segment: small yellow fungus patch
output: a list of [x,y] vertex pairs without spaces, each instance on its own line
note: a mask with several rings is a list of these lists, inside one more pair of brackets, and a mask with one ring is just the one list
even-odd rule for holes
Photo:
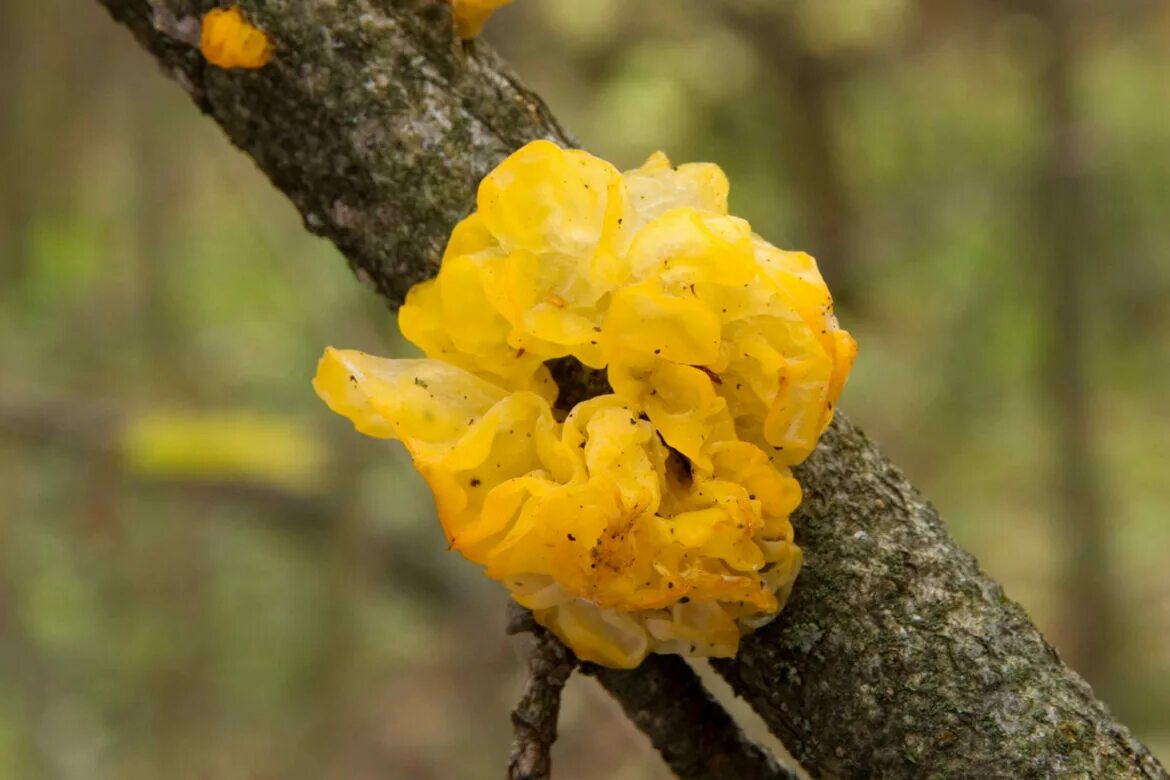
[[485,23],[494,11],[513,0],[453,0],[454,19],[458,36],[463,39],[472,39],[479,36]]
[[201,53],[212,64],[225,69],[237,68],[254,69],[262,67],[270,60],[273,50],[271,42],[265,33],[246,20],[238,6],[227,8],[212,9],[204,16],[201,31]]
[[[852,338],[836,324],[830,295],[810,256],[776,249],[727,212],[728,181],[716,165],[673,166],[660,152],[639,169],[623,173],[596,157],[539,140],[514,153],[482,181],[475,212],[454,229],[437,277],[413,288],[399,314],[400,329],[428,356],[421,360],[388,360],[350,351],[326,350],[313,383],[319,395],[365,434],[402,440],[432,490],[450,546],[483,567],[583,658],[614,667],[634,667],[650,652],[730,657],[742,635],[770,620],[783,605],[801,564],[789,517],[800,501],[800,489],[789,468],[807,457],[830,418],[857,350]],[[577,403],[565,416],[552,410],[559,392],[545,363],[568,356],[607,373],[613,393]]]

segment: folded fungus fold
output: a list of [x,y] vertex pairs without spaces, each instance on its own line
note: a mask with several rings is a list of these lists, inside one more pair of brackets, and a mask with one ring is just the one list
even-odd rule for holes
[[[402,333],[425,353],[425,359],[396,360],[328,348],[313,384],[326,403],[367,435],[401,440],[431,488],[450,547],[479,564],[583,659],[622,669],[635,666],[650,652],[723,657],[735,655],[740,637],[770,620],[782,607],[802,562],[789,518],[802,496],[790,469],[808,456],[831,417],[856,353],[855,341],[835,322],[830,295],[811,256],[777,249],[752,232],[748,223],[727,213],[728,181],[713,164],[672,165],[661,152],[627,173],[587,153],[536,140],[513,154],[482,181],[475,211],[454,229],[437,276],[412,288],[398,316]],[[562,407],[549,363],[566,358],[606,374],[612,392]]]
[[485,23],[495,10],[513,1],[511,0],[453,0],[453,13],[457,35],[463,39],[472,39],[479,36]]

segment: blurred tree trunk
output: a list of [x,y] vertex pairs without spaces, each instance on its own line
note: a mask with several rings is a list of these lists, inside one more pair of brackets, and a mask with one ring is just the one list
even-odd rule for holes
[[[40,648],[36,646],[25,624],[27,619],[22,603],[27,597],[16,588],[19,578],[12,573],[15,564],[9,557],[16,547],[13,543],[14,518],[0,514],[0,599],[0,662],[7,670],[19,670],[19,675],[13,679],[18,683],[9,694],[13,700],[10,704],[19,715],[18,754],[10,764],[16,766],[28,777],[52,777],[55,768],[50,719],[52,698],[57,693]],[[0,466],[5,477],[12,479],[14,487],[22,477],[23,452],[18,459],[15,449],[10,456],[6,442],[0,445]],[[4,497],[11,505],[18,505],[15,494]]]
[[[812,776],[854,778],[930,775],[954,777],[1168,777],[1159,763],[1059,660],[1026,616],[949,536],[936,512],[857,428],[838,415],[813,456],[798,469],[806,500],[793,518],[807,563],[787,607],[774,622],[744,640],[737,657],[714,664]],[[454,41],[447,0],[406,0],[377,4],[272,4],[254,0],[243,3],[254,21],[275,39],[278,55],[267,67],[251,74],[211,68],[159,18],[160,0],[100,0],[137,38],[301,210],[308,228],[335,241],[361,277],[397,306],[412,283],[433,275],[451,226],[471,210],[476,182],[510,152],[536,137],[574,144],[536,95],[526,89],[487,45]],[[201,3],[170,0],[166,6],[181,19],[196,22]],[[654,704],[665,713],[674,707],[670,680]]]
[[359,612],[363,587],[370,556],[369,536],[363,526],[364,519],[356,498],[360,493],[361,470],[355,468],[336,471],[330,481],[329,496],[312,516],[305,519],[304,526],[325,528],[325,538],[321,540],[325,548],[322,577],[325,589],[324,619],[315,662],[315,691],[319,706],[314,725],[317,734],[312,743],[330,746],[325,754],[314,759],[321,765],[315,771],[319,777],[343,777],[352,775],[356,757],[360,752],[360,725],[356,716],[357,692],[361,690],[359,663]]
[[38,188],[31,173],[32,162],[35,157],[28,145],[27,116],[28,69],[26,59],[28,43],[21,39],[21,32],[29,27],[20,16],[27,12],[25,4],[17,2],[0,2],[0,124],[0,167],[4,181],[0,191],[0,298],[22,278],[28,266],[32,220]]
[[835,55],[821,53],[812,48],[789,7],[744,9],[735,3],[724,6],[727,19],[753,43],[761,60],[783,87],[777,96],[784,135],[778,139],[788,167],[777,172],[777,178],[790,183],[796,196],[801,222],[809,226],[804,244],[813,254],[838,306],[851,307],[857,304],[856,211],[837,148],[837,125],[833,117],[833,99],[843,73]]
[[1036,88],[1042,123],[1042,142],[1035,185],[1036,205],[1035,240],[1038,252],[1045,319],[1041,386],[1044,406],[1051,414],[1055,487],[1054,531],[1065,543],[1063,595],[1065,603],[1063,649],[1071,664],[1096,686],[1109,686],[1116,643],[1121,635],[1117,628],[1110,536],[1107,531],[1102,471],[1095,461],[1091,402],[1088,331],[1092,306],[1088,287],[1092,263],[1097,259],[1087,143],[1076,100],[1077,14],[1083,3],[1060,0],[1039,0],[1034,7],[1045,31],[1046,49]]

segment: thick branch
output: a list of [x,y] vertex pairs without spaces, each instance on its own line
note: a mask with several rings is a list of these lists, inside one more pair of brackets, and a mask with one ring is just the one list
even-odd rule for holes
[[752,704],[797,760],[822,777],[902,777],[923,772],[942,777],[1166,777],[1163,768],[1093,695],[1089,687],[1062,663],[1028,618],[950,537],[935,511],[856,427],[839,415],[813,456],[797,470],[806,498],[792,519],[807,560],[788,605],[774,622],[745,640],[736,659],[712,664]]
[[[1167,777],[1163,769],[1049,648],[1027,618],[948,536],[934,511],[859,432],[839,419],[799,475],[808,496],[794,522],[808,560],[789,605],[775,623],[746,640],[738,658],[717,666],[813,775],[829,777],[901,777],[923,774],[966,777]],[[474,183],[507,153],[536,136],[569,142],[536,97],[522,88],[484,45],[462,46],[451,39],[446,0],[356,0],[340,3],[247,0],[242,4],[278,44],[274,62],[255,74],[208,69],[189,46],[154,28],[151,9],[163,0],[100,0],[141,41],[297,205],[310,229],[335,241],[358,273],[396,305],[412,283],[433,273],[446,234],[471,207]],[[669,659],[657,659],[629,678],[662,690],[686,684],[686,671]],[[170,9],[179,20],[198,11],[188,0],[171,0]]]
[[765,749],[749,740],[728,713],[711,697],[694,671],[678,656],[651,655],[636,670],[617,670],[586,663],[581,671],[592,676],[619,702],[629,718],[646,734],[679,780],[793,780],[798,776],[779,765]]
[[461,44],[453,37],[448,0],[354,0],[341,4],[298,0],[242,0],[244,11],[276,41],[274,60],[259,71],[225,71],[208,65],[189,41],[191,28],[214,2],[198,0],[100,0],[116,19],[126,25],[197,103],[297,206],[308,229],[333,241],[348,259],[356,274],[396,305],[414,283],[434,275],[451,225],[472,209],[477,182],[511,151],[538,137],[571,144],[537,96],[523,88],[487,46]]

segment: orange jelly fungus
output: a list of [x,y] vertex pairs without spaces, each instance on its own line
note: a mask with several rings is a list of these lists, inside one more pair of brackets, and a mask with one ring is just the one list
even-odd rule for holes
[[494,11],[513,0],[453,0],[453,11],[457,35],[463,39],[472,39],[479,36],[485,23]]
[[270,40],[265,33],[246,20],[238,6],[210,10],[203,18],[201,33],[201,52],[208,62],[221,68],[230,69],[236,68],[255,69],[264,66],[271,59],[273,48]]

